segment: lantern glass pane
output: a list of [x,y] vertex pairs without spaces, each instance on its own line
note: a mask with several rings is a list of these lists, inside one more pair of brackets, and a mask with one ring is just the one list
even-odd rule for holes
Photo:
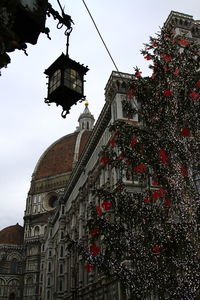
[[64,73],[64,85],[69,88],[76,91],[77,92],[81,94],[82,94],[82,81],[80,76],[78,72],[73,69],[66,69]]
[[61,82],[61,70],[56,70],[52,76],[51,77],[49,81],[49,93],[52,93],[56,88],[60,86]]

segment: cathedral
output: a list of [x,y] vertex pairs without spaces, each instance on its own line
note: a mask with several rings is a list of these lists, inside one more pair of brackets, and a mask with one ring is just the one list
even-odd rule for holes
[[[0,231],[0,300],[61,300],[66,299],[71,300],[75,299],[88,300],[124,300],[129,299],[122,293],[120,282],[99,275],[96,270],[89,272],[84,269],[85,262],[82,256],[75,253],[69,253],[66,246],[67,236],[77,240],[82,240],[89,244],[89,235],[86,223],[91,218],[90,204],[92,200],[92,190],[93,186],[103,187],[109,180],[110,187],[116,183],[118,174],[107,165],[103,167],[99,163],[101,156],[102,147],[110,142],[111,136],[108,126],[116,120],[126,120],[130,118],[123,109],[122,102],[127,91],[126,84],[133,76],[129,74],[113,71],[105,88],[105,104],[96,122],[86,102],[83,113],[79,115],[78,125],[74,132],[61,138],[48,147],[38,160],[32,175],[30,189],[27,196],[23,228],[18,224],[7,227]],[[164,25],[172,24],[178,34],[184,34],[190,38],[200,38],[200,24],[188,15],[172,11]],[[128,183],[136,192],[140,187],[140,183],[136,178]],[[139,118],[136,113],[131,120],[136,126],[141,124]]]

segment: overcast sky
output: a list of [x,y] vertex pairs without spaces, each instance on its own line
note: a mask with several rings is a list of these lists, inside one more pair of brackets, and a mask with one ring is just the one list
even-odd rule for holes
[[[43,72],[65,49],[66,40],[63,30],[56,29],[57,22],[48,17],[46,25],[50,28],[51,42],[44,34],[40,35],[37,45],[28,45],[28,58],[20,51],[10,52],[11,62],[6,69],[2,69],[2,75],[0,79],[0,98],[1,104],[0,133],[1,143],[0,168],[1,172],[0,183],[1,196],[0,201],[0,229],[18,223],[23,225],[23,217],[27,195],[30,185],[31,176],[38,159],[49,145],[59,138],[74,131],[77,125],[77,119],[84,108],[82,103],[73,107],[66,119],[60,118],[61,108],[54,105],[48,106],[44,102],[47,90],[47,80]],[[149,35],[153,36],[163,24],[172,10],[192,15],[196,20],[200,19],[200,7],[199,0],[169,0],[165,1],[159,0],[142,0],[138,1],[130,0],[85,0],[120,71],[129,73],[133,73],[133,67],[137,65],[142,69],[144,75],[148,74],[148,63],[140,53],[144,43],[149,41]],[[89,66],[90,70],[86,75],[85,94],[90,104],[89,108],[96,120],[104,104],[104,88],[114,67],[103,45],[81,0],[59,0],[65,7],[65,12],[71,16],[75,24],[70,39],[69,55],[72,59]],[[56,0],[49,0],[55,10],[60,10]]]

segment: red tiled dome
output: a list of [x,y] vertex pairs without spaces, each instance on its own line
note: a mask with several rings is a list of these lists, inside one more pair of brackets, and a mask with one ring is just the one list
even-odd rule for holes
[[22,226],[21,227],[18,223],[15,225],[13,225],[5,228],[0,231],[0,244],[10,244],[19,245],[23,244],[24,232],[24,230]]
[[[75,149],[77,139],[79,132],[75,132],[65,136],[61,138],[52,144],[43,154],[39,160],[36,166],[35,170],[33,174],[33,179],[35,180],[64,173],[72,170],[73,163],[74,159]],[[81,136],[79,148],[78,157],[79,157],[84,148],[87,141],[92,131],[84,131]]]

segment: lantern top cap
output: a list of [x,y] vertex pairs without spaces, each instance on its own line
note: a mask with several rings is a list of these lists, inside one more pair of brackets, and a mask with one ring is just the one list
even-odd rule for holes
[[56,70],[61,69],[65,69],[66,67],[73,68],[84,75],[86,74],[89,69],[88,67],[75,61],[70,58],[69,57],[69,56],[62,53],[45,71],[44,73],[49,76],[50,75],[56,71]]

